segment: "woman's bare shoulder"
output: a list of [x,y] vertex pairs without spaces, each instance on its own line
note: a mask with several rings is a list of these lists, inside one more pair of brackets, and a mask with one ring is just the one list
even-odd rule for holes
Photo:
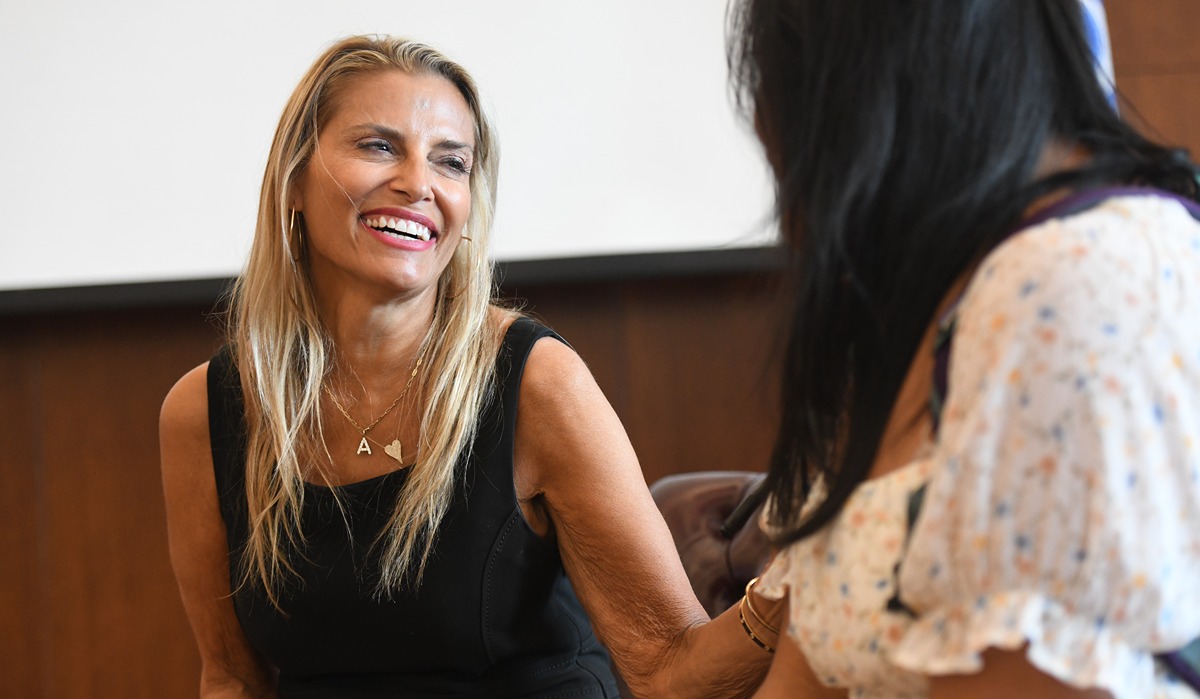
[[207,441],[208,433],[208,414],[207,378],[209,362],[204,362],[186,373],[174,384],[164,399],[160,413],[160,429],[162,433],[172,432],[181,437],[189,436],[193,438],[202,437]]

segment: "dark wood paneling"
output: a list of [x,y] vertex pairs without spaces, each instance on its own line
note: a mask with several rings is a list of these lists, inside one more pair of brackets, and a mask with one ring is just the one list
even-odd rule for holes
[[[23,494],[38,516],[13,522],[6,507],[4,537],[37,543],[35,552],[17,548],[37,566],[5,565],[5,570],[37,570],[36,597],[5,585],[3,609],[24,611],[32,623],[4,628],[21,628],[42,640],[3,657],[19,667],[5,672],[6,679],[37,672],[41,691],[18,692],[12,696],[49,697],[158,697],[195,695],[199,670],[198,658],[169,567],[157,445],[157,411],[163,397],[177,376],[209,356],[217,333],[199,311],[174,310],[143,313],[76,314],[5,322],[0,332],[27,348],[23,359],[7,349],[0,357],[0,373],[21,375],[36,391],[25,425],[14,419],[11,427],[23,436],[10,442],[27,452],[10,483],[22,478],[36,482],[37,488],[5,489],[5,499]],[[6,417],[28,400],[7,391],[0,401],[0,413]]]
[[585,361],[610,402],[619,414],[624,412],[629,402],[627,369],[628,361],[626,337],[627,330],[620,283],[598,282],[589,284],[548,286],[506,289],[502,296],[505,302],[540,320],[554,329],[571,344]]
[[1105,4],[1113,50],[1115,70],[1119,82],[1123,76],[1134,74],[1194,72],[1200,69],[1200,43],[1195,38],[1200,25],[1200,3],[1195,0],[1107,0]]
[[640,459],[647,482],[675,473],[711,469],[763,470],[774,432],[772,374],[767,364],[777,333],[770,321],[774,296],[769,275],[734,276],[551,287],[513,292],[526,300],[525,309],[557,329],[584,358],[622,420]]
[[1126,117],[1147,135],[1164,143],[1187,148],[1195,159],[1200,157],[1200,70],[1189,74],[1127,76],[1118,81],[1122,92],[1130,101],[1135,108],[1125,110]]
[[[59,672],[62,684],[54,693],[66,696],[178,696],[196,691],[195,650],[182,643],[163,644],[163,638],[187,638],[188,630],[180,603],[165,592],[175,589],[168,558],[158,461],[157,408],[175,378],[210,354],[212,331],[201,320],[197,334],[165,312],[136,317],[108,314],[69,317],[43,325],[42,382],[45,395],[64,398],[47,402],[44,413],[49,607],[46,621],[54,634],[56,651],[77,659],[73,672]],[[155,662],[130,665],[129,658],[150,656]],[[164,666],[177,671],[165,675]]]
[[1118,90],[1132,103],[1122,111],[1129,120],[1156,140],[1186,148],[1196,157],[1200,155],[1200,44],[1194,36],[1200,27],[1200,3],[1195,0],[1109,0],[1106,5],[1114,58],[1114,69]]
[[40,395],[37,387],[27,323],[16,322],[0,328],[0,410],[0,471],[3,475],[3,485],[0,489],[0,548],[4,560],[0,567],[0,638],[0,671],[6,694],[16,697],[35,697],[50,677],[38,674],[46,667],[44,660],[49,654],[49,635],[42,626],[41,582],[44,578],[39,551],[43,514],[40,504],[44,502],[39,466],[41,462],[39,428],[36,417]]
[[768,282],[743,278],[648,284],[627,290],[630,330],[630,384],[638,393],[624,417],[649,481],[674,473],[704,470],[764,470],[774,428],[774,390],[767,364],[773,344],[771,291]]

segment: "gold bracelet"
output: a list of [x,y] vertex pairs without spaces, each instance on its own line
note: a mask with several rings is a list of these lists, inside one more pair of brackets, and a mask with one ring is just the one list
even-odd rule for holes
[[771,654],[775,654],[775,648],[771,646],[763,640],[758,637],[749,626],[747,622],[743,611],[746,601],[745,595],[739,605],[739,619],[743,629],[750,639],[753,642],[762,649]]
[[744,598],[747,606],[752,616],[756,620],[769,631],[778,635],[779,630],[770,624],[754,609],[752,601],[750,598],[752,586],[760,579],[756,577],[747,582]]

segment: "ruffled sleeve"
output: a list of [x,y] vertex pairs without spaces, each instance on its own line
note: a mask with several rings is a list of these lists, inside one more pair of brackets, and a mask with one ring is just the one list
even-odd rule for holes
[[949,394],[922,510],[911,535],[898,582],[904,600],[918,615],[891,655],[893,664],[926,675],[977,672],[980,652],[989,647],[1016,649],[1027,643],[1030,663],[1069,684],[1105,688],[1119,699],[1155,696],[1154,652],[1177,648],[1200,634],[1200,328],[1200,241],[1194,223],[1168,201],[1143,204],[1138,217],[1120,201],[1064,221],[1050,222],[1010,240],[986,259],[961,302],[951,361]]
[[[761,573],[755,586],[755,592],[769,599],[782,599],[790,586],[809,577],[802,564],[804,546],[790,545],[775,555]],[[810,514],[827,496],[827,488],[823,476],[818,475],[809,494],[801,508],[801,519]],[[761,511],[758,521],[758,527],[770,538],[776,538],[783,531],[771,524],[774,499],[768,498],[766,505]]]

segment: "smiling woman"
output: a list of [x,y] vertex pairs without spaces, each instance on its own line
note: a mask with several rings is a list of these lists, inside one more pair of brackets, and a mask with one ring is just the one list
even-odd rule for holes
[[[388,37],[351,37],[332,46],[309,70],[284,110],[269,158],[252,252],[235,290],[228,346],[180,379],[163,403],[160,434],[172,561],[202,658],[202,696],[363,697],[483,696],[491,697],[618,696],[609,656],[637,696],[741,696],[756,684],[770,658],[741,631],[736,612],[709,620],[696,600],[622,427],[578,355],[549,329],[493,303],[489,243],[497,166],[495,139],[466,71],[424,45]],[[774,607],[762,598],[754,606],[770,620]]]
[[339,89],[340,110],[320,132],[311,166],[302,177],[292,206],[308,232],[306,253],[311,255],[309,270],[321,301],[336,304],[346,291],[341,285],[375,284],[383,298],[400,293],[407,298],[431,292],[459,242],[470,212],[470,176],[475,140],[472,112],[456,86],[439,75],[412,75],[398,69],[355,79]]

